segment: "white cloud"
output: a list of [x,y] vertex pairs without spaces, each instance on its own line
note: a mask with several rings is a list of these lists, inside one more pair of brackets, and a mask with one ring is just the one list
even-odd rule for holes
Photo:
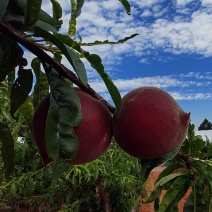
[[146,58],[142,58],[139,62],[140,62],[144,64],[149,64],[148,59]]
[[150,7],[151,7],[156,4],[159,4],[165,1],[166,0],[147,0],[149,1],[145,0],[138,0],[140,1],[135,0],[131,0],[130,3],[133,3],[141,8]]
[[202,0],[202,5],[205,6],[212,6],[212,1],[210,0]]
[[147,9],[143,11],[141,15],[141,17],[147,17],[152,15],[152,12],[148,9]]
[[[189,72],[191,73],[175,76],[161,76],[127,79],[117,79],[117,70],[111,70],[116,65],[122,63],[125,57],[134,56],[140,63],[151,63],[151,60],[160,60],[158,61],[168,60],[168,57],[164,58],[158,53],[162,52],[169,53],[173,57],[177,54],[197,54],[203,57],[208,57],[212,56],[212,5],[211,0],[202,0],[202,6],[192,10],[187,6],[191,3],[199,2],[201,0],[172,0],[169,4],[165,4],[165,0],[134,0],[130,1],[132,10],[132,15],[128,16],[120,2],[113,0],[95,1],[91,0],[85,2],[82,9],[82,13],[77,20],[77,29],[82,37],[84,42],[93,42],[97,40],[104,41],[104,40],[115,41],[135,33],[140,35],[120,45],[100,45],[92,47],[83,47],[86,51],[100,55],[105,66],[105,70],[115,79],[114,82],[120,90],[122,95],[135,88],[146,85],[155,86],[166,89],[177,99],[212,99],[212,94],[200,92],[202,87],[210,85],[212,77],[211,73],[203,75],[199,73]],[[107,99],[111,99],[103,82],[99,79],[98,75],[90,66],[88,62],[84,62],[87,70],[92,88],[101,93]],[[61,0],[60,3],[66,11],[63,15],[64,24],[61,32],[66,33],[70,16],[69,7],[69,1]],[[48,1],[44,1],[44,10],[51,14],[51,5]],[[197,93],[192,90],[192,86],[199,87]],[[71,67],[65,59],[63,62],[67,67]],[[181,91],[173,91],[174,88],[181,88]],[[169,5],[173,9],[170,15]]]
[[192,2],[194,2],[194,0],[176,0],[176,3],[178,7],[183,7]]
[[212,99],[212,94],[210,93],[195,93],[197,94],[191,93],[184,93],[174,92],[170,92],[170,95],[172,95],[174,99],[175,98],[177,100],[197,100],[208,99]]

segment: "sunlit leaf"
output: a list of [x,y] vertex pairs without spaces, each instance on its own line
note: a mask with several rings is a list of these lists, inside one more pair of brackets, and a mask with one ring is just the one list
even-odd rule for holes
[[8,126],[5,124],[1,122],[0,123],[0,133],[1,151],[4,163],[5,171],[5,176],[8,177],[12,175],[13,175],[14,169],[14,143],[12,134]]
[[77,5],[75,10],[73,14],[71,15],[75,18],[76,18],[81,14],[81,10],[84,3],[84,0],[77,0]]
[[31,26],[35,24],[38,18],[39,14],[41,8],[42,0],[27,0],[27,6],[25,18],[25,25],[26,27]]
[[67,35],[70,37],[76,34],[76,26],[77,22],[76,18],[81,14],[81,9],[84,3],[84,0],[72,0],[70,1],[71,3],[71,17],[69,21],[69,25]]
[[32,88],[33,77],[31,69],[20,69],[18,72],[18,77],[15,81],[11,90],[10,101],[11,99],[11,106],[10,111],[12,118],[14,115],[14,114],[19,108],[26,100]]

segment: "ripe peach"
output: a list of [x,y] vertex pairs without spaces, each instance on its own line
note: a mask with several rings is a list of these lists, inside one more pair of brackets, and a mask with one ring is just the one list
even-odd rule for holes
[[[111,142],[112,136],[112,118],[111,114],[107,108],[100,102],[78,88],[74,88],[80,100],[81,104],[81,110],[83,119],[80,125],[74,129],[75,134],[78,138],[79,142],[79,148],[76,157],[72,160],[71,164],[75,165],[90,162],[98,158],[106,151],[109,146]],[[33,117],[32,125],[34,138],[38,148],[40,154],[44,164],[46,165],[53,160],[48,156],[46,147],[45,142],[45,125],[50,104],[50,97],[48,94],[40,103],[37,108]]]
[[141,87],[130,92],[123,97],[122,102],[122,108],[118,117],[116,113],[114,114],[113,121],[113,133],[116,141],[123,150],[135,157],[143,159],[151,159],[160,157],[170,152],[180,145],[184,140],[186,136],[191,113],[185,113],[170,94],[156,87],[146,87]]

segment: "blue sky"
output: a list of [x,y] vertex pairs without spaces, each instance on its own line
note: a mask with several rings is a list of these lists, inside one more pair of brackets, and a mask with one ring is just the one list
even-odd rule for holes
[[[191,119],[197,128],[205,117],[212,122],[212,24],[212,0],[129,0],[132,14],[129,17],[118,0],[108,0],[98,1],[86,0],[81,13],[77,20],[77,29],[84,43],[89,42],[109,40],[110,41],[116,41],[135,33],[139,35],[123,44],[115,45],[107,45],[91,47],[84,47],[85,50],[100,55],[105,66],[105,70],[111,77],[118,88],[122,96],[131,90],[138,87],[147,85],[160,87],[172,95],[186,112],[191,112]],[[89,84],[106,99],[111,102],[111,99],[102,81],[86,61],[84,61],[88,72],[89,80]],[[67,28],[70,15],[70,9],[69,1],[65,0],[61,0],[60,3],[65,10],[63,17],[64,24],[61,30],[62,33],[67,33]],[[47,12],[51,13],[51,7],[49,1],[45,0],[43,7]],[[68,63],[64,59],[63,63],[69,67]]]

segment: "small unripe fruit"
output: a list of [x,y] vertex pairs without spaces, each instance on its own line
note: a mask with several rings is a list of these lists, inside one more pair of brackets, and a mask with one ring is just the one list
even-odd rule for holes
[[186,136],[190,119],[190,113],[185,113],[171,95],[158,88],[145,86],[147,87],[141,87],[130,92],[123,97],[122,102],[122,108],[118,117],[116,113],[114,114],[113,121],[113,132],[115,139],[121,148],[131,155],[138,158],[145,159],[153,159],[167,154],[179,146],[184,140]]
[[[74,128],[75,135],[78,137],[79,143],[79,148],[75,158],[70,163],[74,165],[87,163],[92,161],[98,158],[106,151],[109,146],[111,142],[112,136],[112,118],[111,114],[107,108],[100,102],[78,88],[74,88],[80,100],[81,104],[81,110],[83,118],[81,123],[79,127]],[[33,133],[35,141],[44,164],[46,165],[52,161],[52,159],[48,157],[47,151],[45,143],[45,125],[47,118],[48,111],[50,106],[50,97],[48,94],[40,103],[37,108],[33,117],[32,128],[33,126]]]

